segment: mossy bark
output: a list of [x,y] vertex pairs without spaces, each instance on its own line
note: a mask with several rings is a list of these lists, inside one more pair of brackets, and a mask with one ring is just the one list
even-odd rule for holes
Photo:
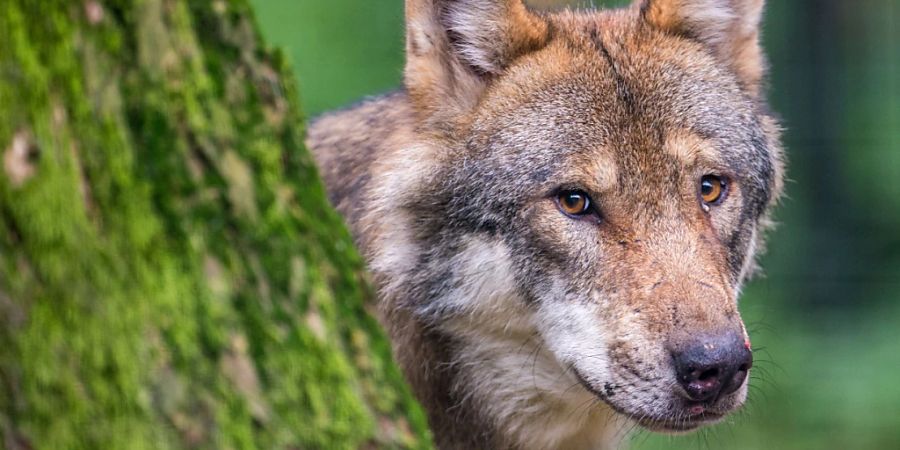
[[390,360],[389,344],[369,313],[360,261],[339,218],[329,207],[306,149],[295,84],[280,53],[264,48],[246,0],[5,0],[0,3],[0,393],[0,446],[10,449],[332,449],[365,447],[428,448],[425,419]]

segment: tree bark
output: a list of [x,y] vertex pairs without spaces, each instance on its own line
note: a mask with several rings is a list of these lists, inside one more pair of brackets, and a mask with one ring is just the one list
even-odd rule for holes
[[280,53],[264,48],[246,0],[5,0],[0,3],[0,391],[0,445],[7,449],[332,449],[365,447],[428,448],[426,421],[390,359],[389,343],[369,313],[361,263],[338,216],[328,206],[314,167],[305,149],[295,83]]

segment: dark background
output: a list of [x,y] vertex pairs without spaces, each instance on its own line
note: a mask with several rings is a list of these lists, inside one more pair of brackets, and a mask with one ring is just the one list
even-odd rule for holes
[[[893,0],[770,0],[764,38],[772,68],[770,97],[773,108],[782,116],[789,164],[787,195],[776,216],[780,224],[762,261],[766,273],[748,285],[741,305],[758,353],[749,406],[744,413],[704,433],[681,437],[663,437],[640,433],[634,439],[637,448],[784,449],[900,449],[900,162],[900,2]],[[268,41],[285,49],[294,62],[306,111],[313,115],[399,86],[403,61],[402,0],[255,0],[259,21]],[[544,6],[566,2],[542,0]]]

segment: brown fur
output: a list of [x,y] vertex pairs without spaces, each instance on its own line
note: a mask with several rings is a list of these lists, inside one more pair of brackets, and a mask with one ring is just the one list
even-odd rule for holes
[[[344,214],[370,267],[379,293],[382,318],[393,340],[396,357],[428,414],[440,448],[593,448],[617,445],[621,420],[633,420],[651,429],[686,430],[714,421],[743,403],[747,387],[711,406],[704,417],[689,420],[679,411],[686,406],[675,391],[669,352],[696,336],[727,331],[746,336],[737,308],[737,292],[751,270],[769,210],[781,190],[782,169],[777,122],[768,115],[760,91],[763,63],[757,40],[762,0],[646,0],[624,10],[543,15],[526,10],[518,0],[407,0],[407,64],[404,90],[319,119],[308,136],[335,205]],[[562,188],[588,191],[602,212],[598,221],[574,220],[560,213],[553,197]],[[729,196],[713,208],[701,208],[696,189],[700,176],[717,174],[732,180]]]

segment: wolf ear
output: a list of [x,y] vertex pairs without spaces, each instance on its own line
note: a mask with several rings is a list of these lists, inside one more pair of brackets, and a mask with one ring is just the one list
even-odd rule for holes
[[415,105],[427,116],[442,116],[446,118],[463,113],[475,104],[491,78],[501,73],[518,57],[542,47],[547,40],[548,26],[542,18],[528,10],[520,0],[406,0],[407,31],[405,85]]
[[720,60],[731,68],[744,86],[754,97],[758,97],[766,65],[759,42],[760,28],[764,5],[764,0],[639,0],[642,18],[652,26],[665,32],[692,38],[709,46]]

